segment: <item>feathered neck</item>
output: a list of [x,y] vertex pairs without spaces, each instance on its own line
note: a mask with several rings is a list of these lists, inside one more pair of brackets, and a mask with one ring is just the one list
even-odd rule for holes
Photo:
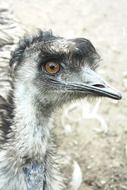
[[15,150],[15,152],[18,156],[18,157],[27,159],[38,160],[43,161],[45,155],[48,148],[48,145],[50,137],[50,131],[52,128],[52,121],[51,116],[53,111],[52,106],[50,106],[44,102],[44,105],[42,102],[40,103],[33,88],[31,93],[31,90],[25,89],[24,85],[17,85],[15,86],[14,95],[14,115],[13,123],[11,127],[12,131],[9,135],[10,135],[11,143]]

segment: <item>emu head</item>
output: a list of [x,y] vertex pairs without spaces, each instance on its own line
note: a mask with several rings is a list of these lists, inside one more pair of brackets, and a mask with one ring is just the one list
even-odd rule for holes
[[79,98],[82,98],[88,96],[102,96],[111,98],[116,99],[121,99],[120,93],[113,89],[99,76],[95,72],[99,58],[99,56],[90,41],[84,38],[66,39],[52,35],[52,33],[39,31],[37,35],[32,37],[25,38],[19,42],[19,46],[14,52],[11,59],[10,64],[13,69],[14,75],[14,84],[16,84],[15,88],[20,88],[20,93],[23,89],[24,94],[29,94],[37,101],[41,104],[47,104],[54,107],[62,104],[65,102]]

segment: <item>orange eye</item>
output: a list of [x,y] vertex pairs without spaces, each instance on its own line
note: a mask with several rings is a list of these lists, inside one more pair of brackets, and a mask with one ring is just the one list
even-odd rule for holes
[[60,64],[53,62],[48,62],[47,64],[46,62],[45,68],[48,73],[52,75],[58,73],[60,70]]

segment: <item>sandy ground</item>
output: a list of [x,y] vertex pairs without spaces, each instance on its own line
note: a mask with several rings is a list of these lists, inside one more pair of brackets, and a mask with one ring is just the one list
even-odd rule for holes
[[[123,93],[123,98],[120,102],[107,99],[98,100],[91,104],[90,104],[84,100],[71,105],[67,105],[61,110],[58,112],[63,116],[59,117],[57,113],[55,117],[55,122],[57,126],[56,131],[58,135],[59,149],[64,158],[64,173],[68,180],[66,189],[78,190],[78,185],[80,190],[127,190],[127,110],[127,58],[126,54],[127,48],[127,0],[79,0],[78,1],[72,0],[24,0],[20,1],[16,0],[7,0],[12,5],[14,12],[20,23],[31,29],[33,28],[52,29],[57,34],[68,37],[73,37],[82,36],[90,39],[99,52],[102,58],[101,66],[98,72],[105,77],[110,84],[119,89]],[[73,185],[76,187],[70,187],[73,169],[77,176],[73,175]]]

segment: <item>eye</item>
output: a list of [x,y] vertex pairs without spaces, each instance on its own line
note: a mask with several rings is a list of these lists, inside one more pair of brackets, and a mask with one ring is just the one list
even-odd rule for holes
[[52,62],[48,62],[45,64],[45,68],[46,72],[47,72],[52,75],[58,73],[60,70],[60,64],[58,63]]

